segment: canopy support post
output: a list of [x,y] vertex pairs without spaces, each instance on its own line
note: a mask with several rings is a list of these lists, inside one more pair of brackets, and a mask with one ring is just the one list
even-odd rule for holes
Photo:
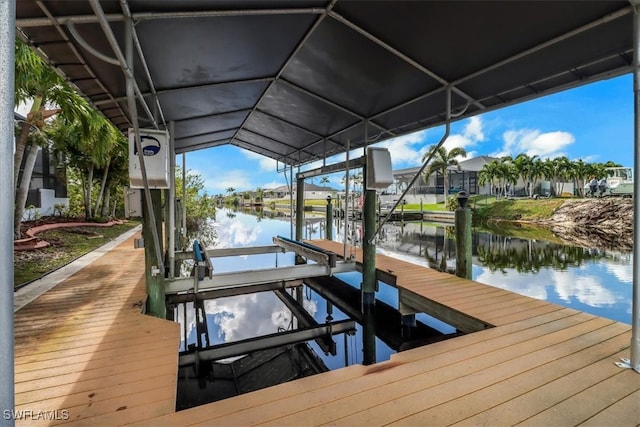
[[[634,213],[634,228],[633,235],[634,247],[638,248],[640,244],[640,193],[640,182],[638,178],[640,171],[640,56],[640,0],[631,0],[634,9],[633,20],[633,80],[634,102]],[[632,324],[632,335],[630,345],[630,359],[624,359],[620,362],[615,362],[619,367],[632,369],[640,374],[640,250],[635,249],[633,253],[633,269]]]
[[[14,289],[13,244],[14,196],[15,192],[13,175],[14,171],[13,154],[15,145],[14,132],[14,120],[13,111],[14,107],[15,45],[15,0],[0,1],[0,34],[6,36],[4,43],[0,43],[0,75],[4,76],[0,80],[0,157],[0,193],[6,198],[5,202],[0,204],[0,272],[0,331],[0,360],[0,409],[4,414],[15,409],[14,365]],[[15,420],[11,417],[0,417],[1,426],[15,426]]]
[[[170,279],[175,277],[175,257],[176,243],[175,239],[176,223],[176,190],[175,186],[176,182],[175,177],[176,162],[175,153],[175,122],[170,120],[169,125],[169,170],[170,184],[168,192],[168,199],[166,202],[169,207],[168,224],[168,253],[169,275]],[[186,207],[186,199],[185,202],[185,209]]]

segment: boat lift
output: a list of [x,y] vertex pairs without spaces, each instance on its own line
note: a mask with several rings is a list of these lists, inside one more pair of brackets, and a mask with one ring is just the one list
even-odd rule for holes
[[[196,262],[194,276],[187,278],[166,279],[165,295],[173,295],[186,292],[193,293],[205,292],[219,289],[240,288],[248,286],[279,282],[283,283],[308,277],[332,276],[333,274],[356,271],[356,263],[351,261],[337,261],[337,254],[306,243],[289,239],[281,236],[273,237],[274,245],[248,248],[202,250],[199,243],[194,244],[194,251],[176,253],[176,260],[183,260],[192,255]],[[314,263],[291,266],[213,274],[212,258],[224,256],[240,256],[252,254],[272,253],[293,252],[298,256]]]

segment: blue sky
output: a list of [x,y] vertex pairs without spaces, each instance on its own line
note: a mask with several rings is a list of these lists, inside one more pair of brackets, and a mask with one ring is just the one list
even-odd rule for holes
[[[525,153],[543,158],[553,158],[564,155],[573,160],[582,159],[589,162],[604,162],[611,160],[626,166],[633,166],[633,88],[631,75],[625,75],[484,114],[452,124],[451,134],[445,145],[449,149],[462,146],[468,152],[467,159],[480,155],[499,156]],[[239,191],[251,190],[257,188],[273,188],[286,183],[284,175],[277,172],[275,161],[236,147],[228,145],[187,153],[186,158],[187,169],[199,173],[204,179],[207,192],[211,194],[225,193],[227,188],[232,187]],[[429,146],[438,142],[444,131],[442,126],[381,142],[374,145],[389,147],[394,169],[419,166],[421,157]],[[330,176],[332,186],[339,189],[343,186],[340,181],[343,174]],[[362,156],[362,149],[354,151],[353,156]],[[302,168],[318,167],[313,164]],[[178,165],[182,161],[178,155]]]

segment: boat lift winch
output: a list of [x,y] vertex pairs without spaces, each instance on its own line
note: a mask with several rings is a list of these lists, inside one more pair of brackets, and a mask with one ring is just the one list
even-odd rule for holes
[[[165,295],[173,295],[186,292],[194,293],[210,291],[218,289],[236,288],[269,283],[286,282],[312,277],[330,276],[337,273],[350,272],[356,271],[356,263],[351,261],[338,261],[338,256],[334,253],[307,243],[278,236],[273,238],[274,245],[244,248],[209,249],[205,250],[199,242],[195,241],[193,252],[186,252],[176,253],[176,260],[185,259],[193,255],[195,261],[193,277],[186,278],[166,279]],[[213,274],[213,265],[210,258],[229,256],[240,256],[281,252],[292,252],[309,262],[304,264],[263,269],[247,270]]]

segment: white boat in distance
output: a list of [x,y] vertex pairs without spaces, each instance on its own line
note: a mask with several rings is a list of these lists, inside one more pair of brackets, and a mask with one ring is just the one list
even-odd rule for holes
[[599,185],[595,193],[593,193],[589,182],[585,186],[585,197],[605,197],[609,196],[630,197],[634,197],[634,186],[633,171],[631,167],[610,167],[605,169],[606,175],[606,186],[602,189]]

